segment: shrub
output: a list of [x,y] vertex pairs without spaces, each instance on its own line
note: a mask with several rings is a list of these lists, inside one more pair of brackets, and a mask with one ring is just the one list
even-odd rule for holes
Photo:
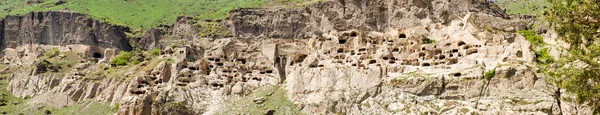
[[114,110],[118,110],[120,105],[119,103],[115,103],[113,110],[114,108]]
[[118,66],[124,66],[130,63],[130,60],[132,56],[132,53],[131,52],[127,52],[123,51],[124,52],[120,52],[116,57],[111,60],[111,64],[114,64]]
[[136,59],[137,60],[133,60],[133,64],[136,65],[140,63],[141,63],[141,61]]
[[160,55],[160,48],[156,48],[152,50],[149,52],[149,53],[153,55],[157,55],[156,56]]
[[45,55],[49,57],[50,58],[54,57],[59,55],[60,51],[59,52],[58,48],[52,48],[52,51],[49,51],[45,52]]
[[535,53],[537,62],[544,64],[549,64],[554,62],[554,58],[553,57],[549,55],[548,50],[548,48],[545,48],[541,50],[537,50],[533,52]]
[[436,41],[428,38],[423,38],[422,41],[423,44],[429,44],[436,43]]
[[544,43],[543,41],[543,37],[536,34],[535,31],[531,30],[520,30],[516,32],[522,35],[529,41],[533,44],[533,45],[538,46]]
[[496,69],[495,68],[486,72],[485,73],[484,75],[485,79],[489,81],[490,80],[495,77],[495,73]]

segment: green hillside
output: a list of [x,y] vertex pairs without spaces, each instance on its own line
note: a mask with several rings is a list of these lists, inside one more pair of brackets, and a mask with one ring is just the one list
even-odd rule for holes
[[539,15],[543,14],[544,10],[545,10],[551,6],[551,3],[546,0],[500,0],[496,3],[500,6],[505,9],[508,14],[522,14]]
[[9,15],[22,15],[31,12],[35,12],[57,10],[67,10],[86,14],[90,15],[94,18],[120,25],[128,26],[134,28],[141,28],[146,29],[161,24],[173,24],[178,16],[188,16],[200,18],[209,18],[220,19],[228,17],[230,11],[239,8],[251,8],[282,4],[297,5],[306,0],[62,0],[64,3],[59,2],[59,0],[0,0],[0,18]]

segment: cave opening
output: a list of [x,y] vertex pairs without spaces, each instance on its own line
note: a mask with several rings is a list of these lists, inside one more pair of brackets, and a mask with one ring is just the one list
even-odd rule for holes
[[102,58],[102,54],[97,52],[94,52],[92,55],[93,58]]
[[353,31],[350,33],[350,37],[357,37],[358,35],[358,33]]
[[345,44],[347,41],[348,40],[342,39],[341,39],[337,42],[340,44]]
[[403,34],[403,33],[399,35],[399,38],[403,39],[406,38],[406,34]]

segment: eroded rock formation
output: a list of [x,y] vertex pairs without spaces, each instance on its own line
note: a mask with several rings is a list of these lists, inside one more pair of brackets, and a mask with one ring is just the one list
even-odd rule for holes
[[[128,41],[123,34],[129,29],[91,20],[80,14],[63,12],[33,13],[21,17],[17,16],[6,18],[0,26],[5,54],[2,60],[8,65],[23,65],[9,67],[14,73],[10,78],[9,92],[20,97],[30,96],[34,102],[64,106],[70,103],[91,100],[106,103],[120,103],[118,114],[211,114],[226,113],[235,109],[230,108],[227,100],[247,96],[266,86],[280,86],[287,91],[286,96],[303,112],[313,114],[481,114],[589,114],[585,107],[556,97],[570,97],[547,82],[545,76],[535,71],[535,56],[528,41],[513,31],[529,27],[524,20],[510,19],[493,4],[486,2],[475,2],[467,0],[435,0],[431,1],[405,0],[341,0],[318,3],[301,8],[279,9],[243,9],[233,12],[230,18],[219,23],[229,28],[235,36],[220,38],[205,38],[198,36],[201,30],[191,18],[179,18],[177,25],[156,27]],[[135,44],[133,48],[149,49],[160,48],[162,52],[138,64],[121,67],[110,66],[109,60],[119,51],[132,49],[127,42]],[[34,61],[55,49],[64,52],[72,52],[44,61]],[[55,72],[36,72],[35,68],[26,68],[32,64],[38,64],[46,70],[50,67],[68,68]],[[56,60],[75,56],[78,63],[62,65]],[[484,73],[495,69],[495,77],[485,79]],[[266,113],[286,114],[288,110],[266,110]],[[266,98],[257,98],[254,104],[263,104]]]
[[99,52],[106,48],[116,48],[127,51],[132,50],[132,48],[126,39],[125,32],[129,32],[129,29],[125,27],[112,25],[102,21],[94,20],[83,14],[66,12],[54,11],[56,12],[35,12],[26,14],[23,16],[9,16],[5,17],[0,25],[0,39],[2,39],[2,48],[14,48],[22,45],[29,44],[62,45],[81,44],[98,47]]

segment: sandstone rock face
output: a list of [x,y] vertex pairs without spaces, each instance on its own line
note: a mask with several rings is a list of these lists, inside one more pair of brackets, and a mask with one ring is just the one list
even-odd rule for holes
[[129,29],[125,27],[117,26],[91,19],[85,15],[77,13],[59,12],[38,12],[36,13],[29,13],[23,16],[7,16],[0,25],[0,39],[2,39],[2,48],[20,45],[29,44],[63,45],[80,44],[95,46],[102,49],[105,48],[118,48],[124,50],[131,50],[132,48],[128,43],[125,33],[129,31]]
[[[96,21],[92,21],[77,13],[34,13],[21,17],[7,18],[0,24],[2,43],[7,44],[2,60],[10,65],[9,71],[15,72],[9,79],[9,92],[20,97],[34,97],[32,104],[64,102],[56,105],[67,105],[71,102],[93,101],[120,105],[117,114],[127,115],[168,114],[227,114],[231,109],[227,100],[241,98],[257,92],[259,88],[267,86],[280,86],[287,91],[286,97],[304,113],[317,114],[591,114],[586,105],[579,105],[566,99],[573,96],[547,82],[546,76],[537,72],[535,58],[531,43],[513,31],[529,27],[522,19],[510,19],[492,3],[463,0],[444,1],[440,0],[419,1],[415,0],[343,0],[318,3],[302,8],[280,9],[244,9],[233,12],[230,18],[220,23],[228,26],[236,36],[221,38],[199,38],[199,29],[190,18],[179,18],[175,25],[157,27],[132,39],[133,48],[148,49],[161,48],[161,54],[150,56],[139,64],[116,67],[108,62],[120,51],[132,49],[121,41],[122,33],[129,29],[112,26]],[[78,62],[71,65],[57,65],[67,70],[39,72],[28,66],[38,64],[46,69],[57,64],[62,57],[78,57]],[[55,48],[73,55],[48,58],[49,67],[37,60]],[[272,93],[248,101],[248,105],[266,106]],[[278,107],[258,114],[268,113],[283,114],[294,114]],[[493,79],[484,77],[484,73],[495,70]],[[22,23],[26,24],[23,29],[15,27]],[[83,31],[88,27],[95,28],[90,32]],[[49,27],[36,27],[49,24]],[[78,20],[73,22],[64,20]]]
[[447,24],[471,11],[481,12],[482,13],[502,16],[503,18],[507,17],[498,6],[486,2],[462,0],[447,1],[435,0],[372,0],[368,1],[358,0],[342,0],[344,1],[327,2],[302,8],[297,8],[283,11],[279,9],[254,9],[237,11],[231,14],[231,22],[234,33],[239,37],[244,38],[262,37],[287,38],[306,38],[319,36],[323,33],[353,29],[358,29],[364,31],[388,31],[389,29],[406,28],[431,23],[436,23]]

